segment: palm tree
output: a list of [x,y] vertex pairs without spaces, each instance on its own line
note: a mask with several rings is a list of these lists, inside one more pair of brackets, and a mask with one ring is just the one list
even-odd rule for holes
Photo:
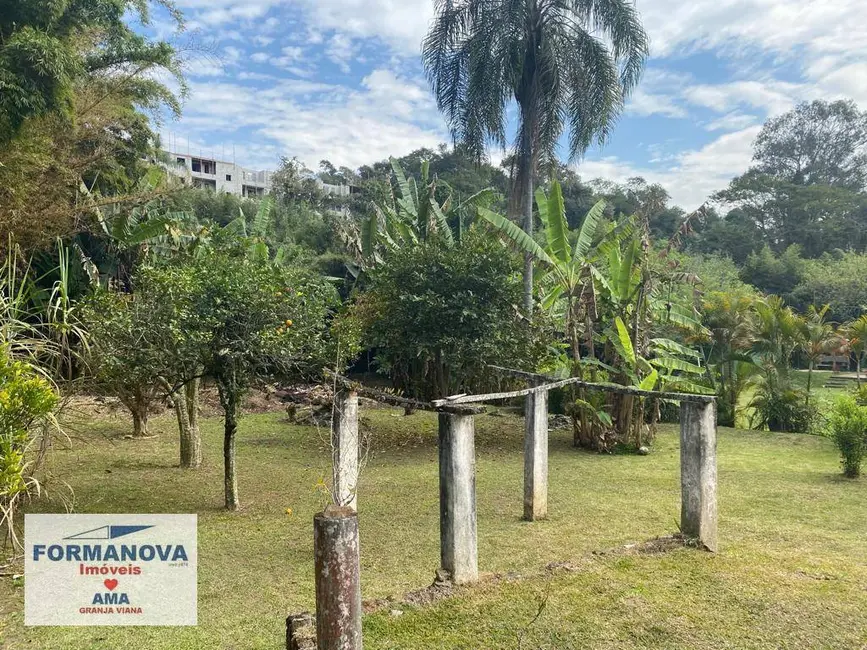
[[824,321],[830,306],[826,304],[818,310],[814,305],[810,305],[806,317],[802,322],[802,350],[809,362],[805,404],[809,406],[812,382],[812,376],[815,365],[821,356],[829,353],[833,347],[837,337],[832,324]]
[[856,355],[857,385],[861,387],[861,372],[863,356],[867,351],[867,313],[856,320],[849,323],[845,326],[845,331],[849,339],[849,350]]
[[[648,49],[648,40],[633,3],[628,0],[436,0],[435,18],[423,44],[423,62],[440,111],[444,112],[455,139],[462,143],[473,156],[482,157],[489,142],[506,146],[507,109],[513,99],[518,105],[518,126],[515,141],[516,171],[513,175],[510,205],[511,217],[523,216],[524,231],[532,235],[533,223],[532,209],[534,176],[541,160],[553,159],[559,138],[568,127],[570,159],[580,156],[593,141],[605,141],[629,94],[639,80]],[[532,255],[526,253],[524,276],[525,307],[530,314],[533,306]]]
[[783,381],[788,382],[792,354],[801,346],[803,338],[802,319],[787,306],[782,298],[773,295],[761,300],[756,301],[754,307],[755,318],[752,335],[752,351],[760,360],[767,371],[777,374]]

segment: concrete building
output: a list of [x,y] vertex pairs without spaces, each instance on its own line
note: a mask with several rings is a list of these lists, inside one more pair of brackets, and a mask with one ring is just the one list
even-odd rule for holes
[[185,153],[168,152],[170,161],[167,167],[168,171],[182,179],[184,183],[197,187],[203,187],[246,197],[262,196],[270,192],[272,172],[263,170],[258,171],[247,169],[234,163]]

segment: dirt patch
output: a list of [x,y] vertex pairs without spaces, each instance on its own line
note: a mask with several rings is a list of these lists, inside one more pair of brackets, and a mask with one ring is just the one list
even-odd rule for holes
[[698,545],[691,540],[685,538],[680,533],[671,535],[658,537],[639,543],[633,543],[605,550],[598,550],[591,552],[597,556],[618,556],[641,555],[654,555],[666,553],[675,550],[686,547],[695,547]]
[[[471,585],[461,586],[452,583],[448,574],[441,570],[437,571],[433,583],[428,587],[408,592],[399,597],[387,597],[367,600],[363,602],[363,610],[365,614],[377,612],[387,609],[395,616],[403,613],[400,607],[424,607],[458,594],[462,591],[478,587],[538,578],[545,575],[580,572],[594,561],[588,557],[573,561],[560,561],[548,563],[541,572],[522,574],[515,572],[482,574],[477,582]],[[678,534],[663,536],[639,543],[628,544],[610,549],[593,551],[592,556],[660,555],[680,548],[696,546],[691,541]]]

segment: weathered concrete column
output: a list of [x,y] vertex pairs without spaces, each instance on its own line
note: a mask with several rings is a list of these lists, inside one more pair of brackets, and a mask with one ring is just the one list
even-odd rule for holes
[[548,469],[548,390],[540,390],[529,394],[525,399],[524,475],[524,519],[531,521],[547,518]]
[[717,548],[717,478],[716,455],[716,402],[685,402],[680,403],[680,441],[682,506],[681,513],[681,530],[685,536],[696,539],[708,550],[716,552]]
[[439,413],[439,458],[441,567],[448,572],[455,583],[475,582],[478,578],[475,478],[474,416],[448,413]]
[[359,473],[358,397],[355,391],[339,391],[335,394],[332,423],[333,499],[337,505],[350,507],[357,511],[357,485]]
[[363,646],[362,639],[362,606],[360,586],[360,560],[357,513],[351,508],[330,505],[322,512],[314,516],[314,542],[317,650],[361,650]]

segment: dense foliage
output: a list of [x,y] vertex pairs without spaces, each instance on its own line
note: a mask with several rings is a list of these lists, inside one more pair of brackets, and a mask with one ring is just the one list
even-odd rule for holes
[[50,382],[38,374],[30,364],[12,359],[6,346],[0,348],[0,523],[16,543],[14,517],[21,500],[28,495],[34,480],[28,471],[28,466],[33,463],[36,452],[33,448],[42,435],[41,428],[46,425],[58,401],[58,395]]
[[472,229],[458,246],[448,247],[433,241],[395,251],[388,259],[388,263],[372,270],[369,290],[360,296],[352,315],[363,323],[364,343],[375,351],[379,369],[390,376],[396,387],[415,397],[431,399],[480,388],[491,374],[486,364],[511,365],[529,363],[539,351],[533,345],[534,331],[518,311],[521,298],[521,283],[516,259],[481,231]]
[[861,405],[851,396],[843,396],[838,399],[834,406],[829,419],[829,426],[831,435],[841,454],[844,475],[849,478],[855,478],[860,475],[863,458],[867,455],[867,406]]

